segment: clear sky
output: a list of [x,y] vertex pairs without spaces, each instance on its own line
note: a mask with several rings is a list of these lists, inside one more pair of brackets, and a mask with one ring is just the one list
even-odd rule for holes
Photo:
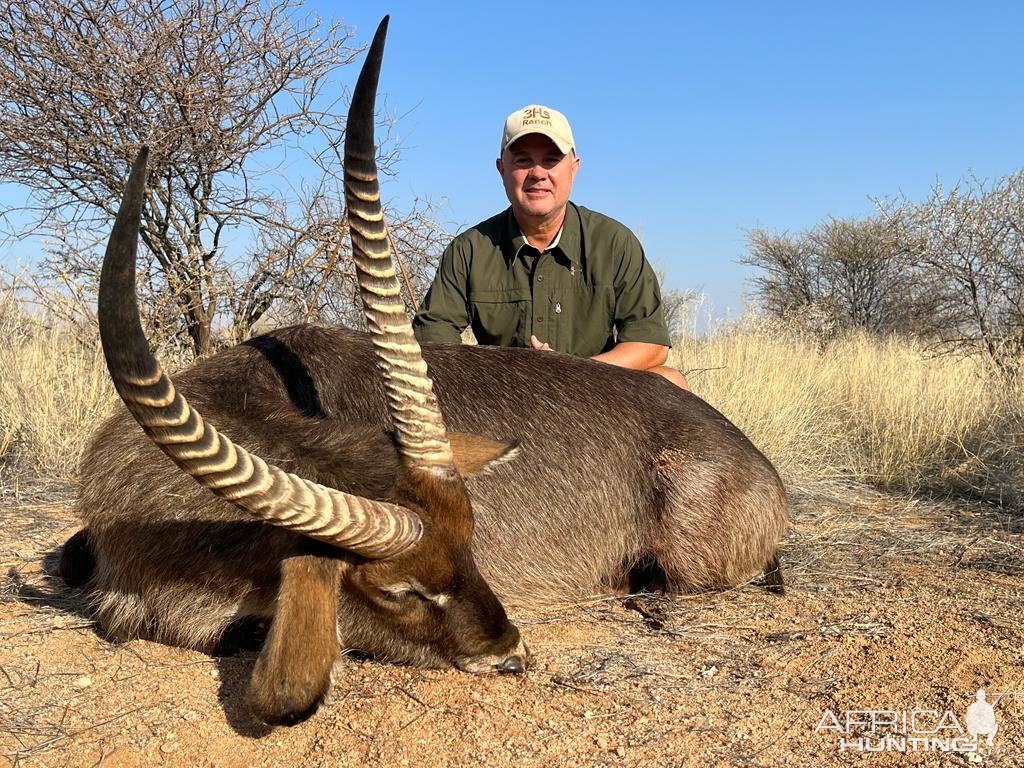
[[733,2],[439,3],[392,1],[336,7],[332,2],[313,3],[323,15],[345,19],[367,42],[381,14],[392,14],[381,84],[392,113],[413,112],[400,123],[405,148],[398,186],[419,194],[447,198],[453,222],[470,226],[506,205],[494,164],[503,120],[510,111],[532,102],[563,110],[571,121],[582,161],[573,196],[576,201],[617,218],[640,234],[650,259],[665,268],[670,287],[703,289],[717,312],[741,310],[742,284],[751,271],[739,264],[748,227],[801,230],[828,216],[864,216],[874,211],[869,198],[903,193],[921,199],[938,177],[951,183],[970,170],[987,179],[1011,173],[1024,165],[1024,2],[827,3]]
[[[924,196],[937,177],[950,184],[969,171],[990,179],[1019,170],[1024,159],[1024,2],[827,3],[733,2],[441,3],[404,1],[344,3],[311,0],[310,10],[356,27],[358,41],[367,44],[382,14],[392,16],[381,84],[389,113],[404,115],[398,127],[404,146],[400,175],[385,192],[398,201],[415,194],[448,201],[444,217],[459,227],[471,225],[507,205],[494,165],[502,123],[508,113],[528,103],[543,103],[568,114],[583,161],[573,200],[619,219],[640,235],[651,261],[665,270],[668,286],[704,290],[716,314],[740,312],[743,283],[752,273],[736,262],[744,254],[746,229],[800,230],[828,216],[864,216],[874,210],[869,197]],[[351,86],[358,70],[351,66],[340,75]]]

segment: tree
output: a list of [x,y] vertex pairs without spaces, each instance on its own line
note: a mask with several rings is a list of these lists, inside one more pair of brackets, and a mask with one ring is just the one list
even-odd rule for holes
[[1007,379],[1015,379],[1024,360],[1024,171],[989,185],[975,178],[967,178],[948,190],[936,183],[929,198],[920,204],[901,198],[883,204],[884,216],[907,231],[916,282],[932,297],[929,335],[948,350],[980,350]]
[[[307,317],[338,303],[329,286],[344,262],[340,151],[343,134],[341,94],[332,78],[358,54],[347,28],[302,15],[295,0],[9,0],[0,22],[0,180],[24,185],[32,193],[28,207],[35,229],[56,243],[49,266],[93,285],[99,270],[95,233],[107,231],[131,160],[141,143],[151,146],[148,199],[143,224],[140,281],[149,323],[187,334],[195,354],[209,353],[217,327],[226,323],[236,336],[246,334],[283,302],[316,293],[319,304],[306,300]],[[427,226],[422,209],[391,218],[395,231]],[[381,167],[391,168],[398,154],[391,141]],[[247,252],[227,255],[247,243]]]
[[773,317],[785,317],[796,311],[812,306],[822,300],[822,291],[819,266],[806,238],[800,235],[794,236],[787,233],[774,233],[764,229],[756,228],[748,231],[748,254],[741,259],[741,263],[756,267],[764,273],[751,279],[755,297],[766,312]]
[[880,218],[854,219],[829,218],[810,230],[793,235],[772,233],[760,228],[748,232],[748,253],[741,261],[764,272],[753,279],[754,296],[766,312],[775,317],[798,318],[814,332],[825,334],[843,328],[860,328],[874,333],[914,331],[927,299],[916,290],[908,268],[909,247],[899,221],[884,221]]

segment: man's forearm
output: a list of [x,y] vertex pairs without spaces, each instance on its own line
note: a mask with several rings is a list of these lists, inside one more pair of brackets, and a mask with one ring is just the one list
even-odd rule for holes
[[595,356],[591,359],[617,366],[639,370],[647,370],[664,364],[667,360],[669,348],[663,345],[640,342],[621,342],[608,351]]
[[431,319],[420,314],[415,317],[413,323],[414,334],[419,342],[461,343],[461,334],[458,328],[449,322]]

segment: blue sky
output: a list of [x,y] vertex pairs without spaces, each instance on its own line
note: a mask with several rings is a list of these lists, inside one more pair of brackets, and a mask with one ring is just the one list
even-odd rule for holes
[[[670,287],[703,289],[717,313],[741,310],[742,283],[752,272],[735,262],[744,254],[746,228],[800,230],[827,216],[864,216],[874,209],[868,197],[924,196],[937,177],[951,183],[970,170],[989,179],[1024,167],[1024,61],[1020,54],[1024,15],[1023,3],[691,3],[467,3],[369,2],[340,15],[367,41],[383,12],[392,15],[381,87],[393,113],[412,111],[400,125],[405,147],[397,188],[403,192],[447,198],[452,221],[469,226],[506,205],[493,164],[504,116],[525,103],[539,102],[562,110],[571,121],[583,163],[573,196],[576,201],[617,218],[640,234],[650,259],[664,268]],[[332,3],[313,4],[323,15],[334,16]]]
[[[358,42],[367,43],[383,13],[392,16],[381,86],[390,113],[404,115],[397,129],[403,140],[403,161],[385,193],[398,201],[416,195],[447,201],[444,217],[460,228],[477,222],[507,205],[494,165],[501,126],[507,113],[528,103],[544,103],[568,114],[583,161],[573,197],[578,202],[619,219],[641,236],[650,260],[664,270],[669,287],[702,289],[716,314],[741,312],[743,283],[753,273],[736,262],[744,254],[746,229],[800,230],[828,216],[864,216],[873,211],[869,197],[924,196],[937,177],[950,184],[969,171],[991,179],[1024,167],[1024,63],[1020,53],[1024,3],[690,3],[433,3],[402,0],[345,5],[313,0],[310,10],[356,27]],[[354,83],[355,66],[340,72],[346,86]]]

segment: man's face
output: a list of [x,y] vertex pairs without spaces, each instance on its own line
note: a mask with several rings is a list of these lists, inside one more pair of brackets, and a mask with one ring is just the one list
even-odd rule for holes
[[506,193],[517,219],[522,223],[524,219],[538,222],[560,216],[568,202],[580,161],[573,151],[564,155],[551,139],[541,134],[527,134],[514,142],[497,161],[497,168],[502,177]]

